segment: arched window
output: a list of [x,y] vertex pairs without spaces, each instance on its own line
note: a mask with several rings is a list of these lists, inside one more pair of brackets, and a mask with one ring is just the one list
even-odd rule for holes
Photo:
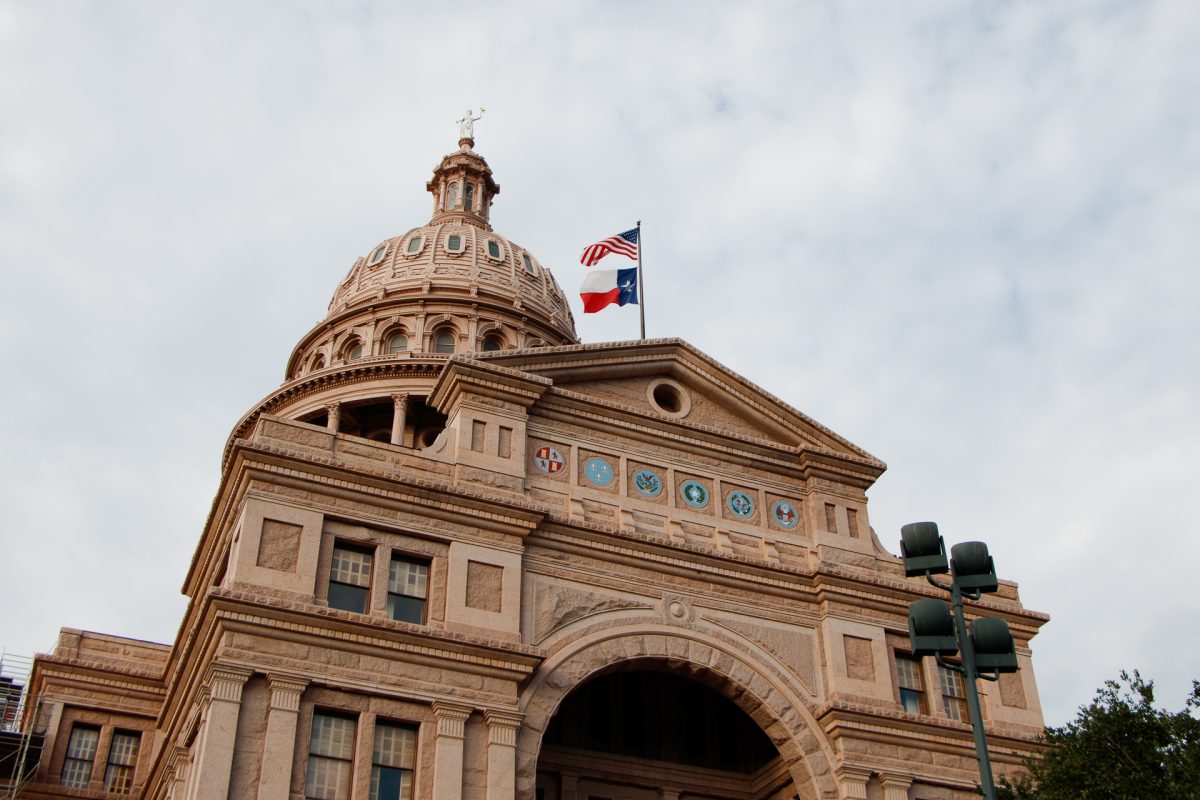
[[482,344],[482,350],[486,352],[498,351],[503,349],[503,342],[500,336],[492,334],[486,337]]
[[455,334],[449,330],[442,330],[435,334],[434,343],[434,353],[454,353],[456,348],[457,338]]
[[386,342],[386,353],[393,354],[403,352],[408,349],[408,344],[406,335],[401,330],[388,335]]
[[423,243],[423,237],[419,236],[414,236],[409,240],[407,248],[407,253],[412,254],[416,254],[421,250]]
[[473,184],[466,182],[464,192],[464,210],[471,211],[473,204]]
[[381,262],[384,258],[387,252],[387,244],[386,242],[379,245],[368,258],[367,266],[374,266]]
[[522,259],[524,267],[527,273],[531,275],[536,274],[531,260],[528,254],[522,254]]
[[361,341],[355,339],[346,344],[344,351],[344,360],[351,361],[358,359],[362,357],[362,346]]
[[325,366],[324,356],[318,352],[312,359],[309,372],[314,372],[323,369]]
[[449,186],[447,198],[447,209],[453,209],[458,203],[458,183],[451,183]]

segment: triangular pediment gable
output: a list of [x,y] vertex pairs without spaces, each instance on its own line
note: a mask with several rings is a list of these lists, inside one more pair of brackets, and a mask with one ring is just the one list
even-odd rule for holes
[[654,420],[667,421],[692,430],[790,450],[848,458],[878,475],[887,467],[872,455],[681,340],[673,338],[641,341],[578,345],[478,354],[479,360],[551,379],[553,386],[547,396],[571,399]]

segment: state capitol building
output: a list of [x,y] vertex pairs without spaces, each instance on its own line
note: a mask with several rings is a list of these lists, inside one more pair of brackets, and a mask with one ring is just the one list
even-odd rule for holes
[[[159,644],[67,628],[33,666],[23,724],[43,743],[20,799],[132,797],[147,800],[836,800],[940,800],[976,798],[977,770],[961,675],[908,653],[907,606],[936,592],[919,578],[910,579],[871,529],[866,492],[886,468],[877,458],[677,338],[581,344],[564,291],[531,251],[493,231],[489,214],[500,188],[468,135],[431,176],[432,219],[369,250],[335,286],[325,320],[301,336],[286,365],[285,382],[235,422],[224,451],[219,487],[182,586],[189,603],[174,643]],[[1009,621],[1022,668],[980,688],[996,773],[1015,771],[1043,726],[1029,643],[1048,617],[1021,606],[1015,584],[1004,582],[977,607]]]

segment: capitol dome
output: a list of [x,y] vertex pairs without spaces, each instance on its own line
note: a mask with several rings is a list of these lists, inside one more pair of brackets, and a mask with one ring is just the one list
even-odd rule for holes
[[[532,252],[492,230],[490,207],[500,190],[485,159],[473,150],[474,139],[462,138],[458,149],[442,158],[425,188],[433,195],[433,216],[427,224],[378,243],[355,261],[335,289],[325,318],[299,341],[288,360],[284,384],[242,419],[230,441],[244,434],[262,413],[285,416],[396,444],[428,445],[441,427],[437,414],[423,404],[446,359],[453,354],[532,348],[578,343],[573,317],[561,288]],[[403,397],[404,413],[393,406]]]

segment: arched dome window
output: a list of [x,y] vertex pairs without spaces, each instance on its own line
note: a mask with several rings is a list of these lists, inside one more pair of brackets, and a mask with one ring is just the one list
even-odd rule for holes
[[464,211],[472,211],[473,203],[474,185],[466,182],[464,192]]
[[319,353],[314,355],[310,363],[309,371],[314,372],[325,368],[325,360],[322,354]]
[[482,351],[489,352],[498,351],[503,349],[503,339],[497,334],[490,334],[482,341]]
[[442,353],[451,354],[455,352],[457,342],[457,338],[454,332],[448,329],[444,329],[435,333],[434,340],[434,353]]
[[446,244],[447,251],[457,253],[462,252],[464,248],[462,237],[458,234],[451,234],[447,237]]
[[501,249],[498,241],[494,239],[489,239],[487,242],[487,254],[490,258],[498,260],[501,259]]
[[387,252],[388,246],[387,241],[379,245],[368,258],[367,267],[378,265],[383,260]]
[[535,271],[530,257],[527,253],[522,253],[522,259],[523,265],[527,273],[531,275],[535,275]]
[[387,354],[394,354],[406,351],[408,350],[408,342],[407,337],[403,331],[397,331],[390,334],[387,338],[385,344]]
[[356,360],[362,357],[362,344],[360,340],[356,339],[352,339],[344,346],[343,353],[343,360],[350,361]]
[[423,237],[418,235],[419,236],[414,236],[409,240],[406,251],[408,254],[413,255],[419,253],[423,245]]
[[447,196],[447,209],[452,209],[458,204],[458,186],[457,182],[449,184]]

